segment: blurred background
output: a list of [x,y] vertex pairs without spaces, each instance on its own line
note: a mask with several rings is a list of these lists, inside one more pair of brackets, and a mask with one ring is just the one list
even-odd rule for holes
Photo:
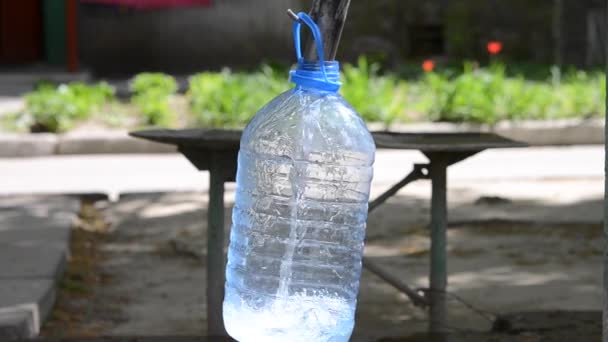
[[[307,1],[153,1],[136,0],[46,1],[26,0],[17,2],[3,0],[0,9],[0,69],[3,73],[0,89],[3,99],[0,111],[13,130],[67,131],[85,121],[125,128],[146,125],[169,127],[244,125],[258,109],[278,92],[288,89],[287,71],[295,60],[289,19],[284,13],[284,8],[307,8]],[[439,0],[352,2],[338,56],[343,65],[345,82],[342,92],[367,121],[390,125],[395,122],[430,121],[449,121],[493,124],[502,120],[548,119],[601,116],[604,110],[605,85],[602,67],[606,50],[605,3],[600,0],[568,1],[458,1]],[[69,93],[87,92],[87,99],[70,106]],[[65,82],[63,97],[52,91]],[[40,111],[51,100],[57,108]],[[468,96],[476,97],[475,102],[462,103]],[[169,107],[167,100],[179,103]],[[67,107],[79,107],[71,112]]]
[[[0,0],[0,314],[0,340],[6,336],[205,335],[205,246],[209,175],[196,170],[174,147],[128,137],[129,131],[153,128],[241,128],[271,99],[292,87],[287,76],[295,61],[291,21],[284,10],[308,11],[311,0]],[[449,168],[448,201],[450,210],[448,287],[456,296],[449,301],[450,330],[459,341],[560,339],[567,334],[584,342],[600,338],[604,118],[606,109],[607,9],[606,0],[380,0],[370,1],[352,0],[337,56],[342,68],[342,94],[374,131],[404,132],[491,132],[531,145],[526,148],[489,150]],[[426,287],[429,255],[428,228],[430,190],[428,182],[418,182],[400,191],[369,218],[366,255],[414,286]],[[406,297],[372,274],[364,270],[354,341],[394,341],[426,331],[426,311],[413,306]],[[378,151],[372,197],[380,194],[426,158],[417,151]],[[227,184],[226,203],[230,210],[233,202],[234,184]],[[225,216],[226,230],[231,225],[229,209]]]
[[[174,2],[170,1],[42,1],[26,0],[17,2],[2,1],[2,47],[0,60],[5,67],[11,64],[42,64],[84,69],[96,75],[131,74],[144,71],[158,71],[187,73],[204,69],[216,69],[226,66],[257,67],[262,60],[289,64],[293,62],[293,50],[288,17],[282,14],[285,8],[307,8],[309,1],[216,1],[210,0]],[[340,60],[353,62],[362,54],[395,66],[404,62],[435,57],[488,61],[485,43],[498,40],[506,46],[503,57],[510,62],[573,65],[580,67],[603,66],[605,59],[605,3],[600,0],[584,0],[520,1],[435,0],[431,1],[381,1],[352,3],[340,50]]]

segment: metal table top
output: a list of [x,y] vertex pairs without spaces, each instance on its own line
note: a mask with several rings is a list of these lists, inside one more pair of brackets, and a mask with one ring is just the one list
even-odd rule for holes
[[[502,148],[525,147],[525,143],[517,142],[492,133],[408,133],[386,132],[372,132],[377,148],[382,149],[412,149],[427,152],[455,152],[478,151],[493,148]],[[242,130],[208,129],[182,129],[178,130],[164,129],[155,129],[131,132],[132,136],[166,144],[217,150],[238,150]]]

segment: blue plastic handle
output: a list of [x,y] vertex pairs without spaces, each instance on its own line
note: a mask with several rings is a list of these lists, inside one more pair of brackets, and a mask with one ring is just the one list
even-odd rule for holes
[[321,69],[326,82],[328,82],[327,75],[325,69],[324,53],[323,44],[321,33],[319,28],[317,25],[309,15],[303,12],[300,12],[297,14],[301,21],[294,22],[293,29],[294,38],[296,54],[297,59],[300,64],[303,60],[301,49],[301,22],[305,23],[310,29],[313,35],[316,46],[317,53]]

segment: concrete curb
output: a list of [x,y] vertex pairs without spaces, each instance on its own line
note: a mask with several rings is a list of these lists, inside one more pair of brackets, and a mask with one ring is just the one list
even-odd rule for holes
[[168,153],[175,152],[176,148],[172,146],[134,138],[129,136],[127,131],[105,131],[100,132],[79,132],[69,133],[59,136],[56,153],[60,155],[87,154],[135,154],[158,153]]
[[42,324],[50,313],[54,304],[58,285],[67,263],[72,217],[78,203],[65,197],[44,197],[45,200],[33,200],[21,205],[14,205],[9,199],[0,204],[3,215],[0,228],[0,295],[0,340],[31,338],[37,335]]
[[58,135],[43,133],[41,134],[0,134],[0,157],[31,157],[46,156],[55,154],[58,139]]
[[[96,132],[72,132],[64,134],[0,134],[0,158],[31,157],[59,155],[98,154],[135,154],[158,153],[171,153],[176,151],[175,147],[168,145],[138,139],[128,136],[128,131],[98,131]],[[574,120],[543,121],[503,122],[493,126],[487,125],[443,123],[430,123],[396,124],[389,127],[388,131],[399,132],[491,132],[536,146],[591,145],[604,143],[604,119]],[[386,126],[376,123],[368,124],[371,131],[386,130]]]
[[103,154],[136,154],[159,153],[171,153],[176,151],[175,147],[167,145],[130,137],[126,131],[102,131],[100,132],[77,132],[62,134],[43,133],[39,134],[10,134],[0,133],[0,158],[38,157],[58,155]]

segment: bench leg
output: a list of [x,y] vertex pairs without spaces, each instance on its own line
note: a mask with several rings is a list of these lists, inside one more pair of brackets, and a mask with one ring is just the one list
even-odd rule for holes
[[430,324],[429,329],[431,333],[440,333],[446,331],[447,315],[446,298],[447,276],[447,237],[446,230],[447,212],[446,183],[447,163],[441,160],[437,160],[432,163],[429,171],[432,184],[431,215],[431,240],[430,263],[430,290],[429,294],[430,310]]
[[210,174],[208,213],[207,246],[207,287],[206,291],[208,332],[208,336],[227,336],[224,326],[222,314],[222,306],[224,295],[225,263],[224,250],[224,179],[222,170],[218,168],[211,167]]

